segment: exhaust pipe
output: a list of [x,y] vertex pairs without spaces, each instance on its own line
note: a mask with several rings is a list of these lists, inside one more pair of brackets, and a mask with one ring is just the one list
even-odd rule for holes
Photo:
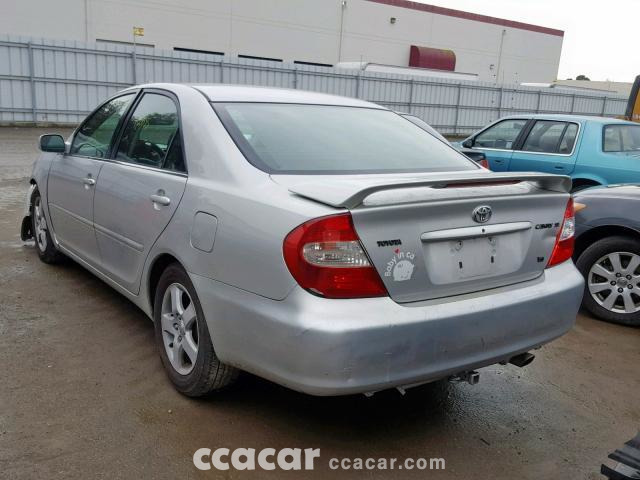
[[528,352],[526,352],[515,356],[509,359],[509,363],[510,363],[518,367],[522,368],[530,364],[535,359],[535,355]]

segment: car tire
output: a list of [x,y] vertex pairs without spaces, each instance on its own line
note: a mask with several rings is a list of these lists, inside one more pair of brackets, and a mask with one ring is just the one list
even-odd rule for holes
[[171,381],[179,392],[191,397],[199,397],[228,386],[237,378],[239,371],[235,368],[221,362],[216,355],[202,308],[192,282],[184,269],[179,264],[175,263],[168,266],[161,275],[156,290],[154,302],[154,311],[155,337],[163,365]]
[[[583,306],[596,317],[606,321],[629,326],[640,326],[640,275],[633,274],[640,271],[640,265],[634,269],[630,262],[640,262],[640,243],[634,239],[622,236],[614,236],[605,238],[595,242],[582,252],[577,261],[576,266],[585,278],[585,286],[583,298]],[[625,297],[629,297],[639,310],[626,312]],[[616,268],[617,263],[621,267]]]
[[42,206],[42,198],[37,188],[33,194],[32,198],[31,215],[31,229],[35,244],[36,250],[41,261],[48,264],[57,264],[64,260],[64,256],[56,247],[49,232],[47,221]]

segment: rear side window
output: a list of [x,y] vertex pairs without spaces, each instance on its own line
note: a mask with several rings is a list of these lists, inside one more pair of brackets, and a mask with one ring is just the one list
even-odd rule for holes
[[120,96],[106,103],[91,115],[82,125],[76,134],[73,140],[70,151],[72,155],[86,156],[100,158],[104,158],[108,153],[109,147],[116,129],[121,118],[135,97],[135,93]]
[[620,125],[605,125],[603,133],[603,151],[607,152],[640,151],[640,126],[622,124]]
[[473,147],[479,147],[501,149],[512,149],[515,142],[527,122],[527,119],[508,119],[495,124],[488,128],[476,136],[474,140]]
[[[577,125],[564,122],[544,120],[540,120],[535,122],[522,147],[523,151],[546,153],[568,153],[572,150],[577,130]],[[572,124],[576,129],[569,132],[567,137],[566,133]],[[566,151],[560,152],[561,148]],[[564,141],[566,135],[566,142]]]
[[164,95],[152,93],[145,93],[141,100],[136,106],[124,129],[118,147],[116,159],[122,161],[160,168],[165,168],[184,172],[184,162],[179,137],[178,111],[176,105],[172,99]]
[[258,168],[269,173],[309,174],[388,173],[459,170],[474,170],[478,168],[475,164],[451,147],[397,114],[387,110],[341,106],[267,103],[216,103],[214,108],[238,147],[249,161]]

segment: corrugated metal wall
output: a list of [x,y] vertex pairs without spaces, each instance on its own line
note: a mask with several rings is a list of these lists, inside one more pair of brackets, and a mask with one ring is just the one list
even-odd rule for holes
[[464,135],[472,132],[492,121],[508,114],[538,112],[615,116],[624,114],[627,99],[621,96],[485,83],[459,81],[376,73],[211,55],[162,51],[138,46],[135,56],[130,46],[123,46],[17,37],[0,36],[0,123],[7,124],[26,122],[76,124],[102,100],[123,88],[136,83],[162,82],[218,83],[261,85],[317,91],[359,98],[375,102],[396,110],[415,114],[445,134]]

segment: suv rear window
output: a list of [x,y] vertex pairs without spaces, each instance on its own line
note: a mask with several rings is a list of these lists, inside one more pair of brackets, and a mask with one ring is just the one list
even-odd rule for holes
[[269,173],[306,174],[390,173],[471,170],[478,169],[476,165],[454,149],[394,112],[378,109],[340,106],[267,103],[215,103],[214,108],[237,145],[248,160],[256,167]]

